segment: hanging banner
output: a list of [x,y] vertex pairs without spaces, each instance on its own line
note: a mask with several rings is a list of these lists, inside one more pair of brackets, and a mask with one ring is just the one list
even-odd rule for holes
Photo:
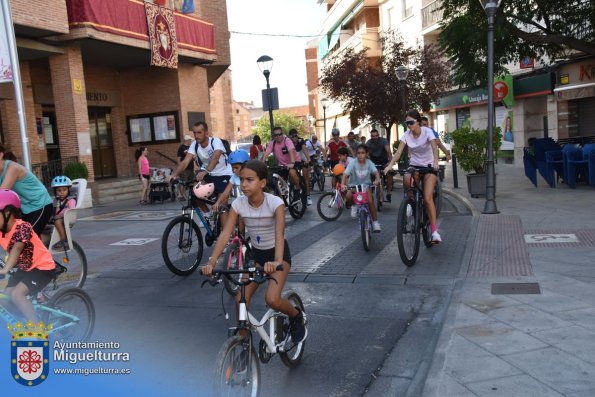
[[151,50],[151,65],[176,69],[178,64],[177,41],[175,26],[174,14],[173,10],[149,3],[145,3],[145,9],[147,21],[149,38]]
[[2,7],[0,7],[0,83],[8,82],[12,82],[13,78],[8,43],[8,38],[9,34],[6,29],[3,11]]

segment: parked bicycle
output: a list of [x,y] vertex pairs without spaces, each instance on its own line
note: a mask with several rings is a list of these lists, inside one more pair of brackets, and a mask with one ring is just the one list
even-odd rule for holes
[[305,181],[298,169],[298,175],[300,182],[300,187],[296,188],[288,183],[288,168],[283,166],[269,167],[269,169],[271,176],[271,183],[276,195],[280,197],[283,201],[290,214],[295,219],[301,219],[305,213],[307,206],[307,198],[305,194]]
[[317,155],[313,155],[315,156],[311,156],[311,160],[310,162],[312,169],[310,173],[311,177],[310,184],[312,191],[316,185],[321,192],[324,190],[325,182],[326,178],[323,171],[323,160]]
[[210,247],[215,241],[219,235],[221,230],[219,219],[220,215],[229,209],[222,205],[219,210],[212,213],[212,219],[205,216],[198,206],[200,201],[211,207],[216,201],[212,196],[199,200],[192,192],[192,186],[196,184],[195,181],[183,182],[189,192],[186,204],[182,206],[182,214],[170,221],[163,233],[161,246],[163,258],[168,269],[177,275],[186,276],[192,274],[198,267],[203,254],[203,238],[199,227],[195,220],[195,215],[205,228],[204,244]]
[[[52,326],[48,333],[54,341],[64,341],[69,342],[86,341],[91,337],[95,322],[95,311],[93,302],[87,293],[81,289],[77,288],[62,288],[51,296],[44,293],[40,296],[30,298],[37,313],[39,318],[47,325],[51,324]],[[0,317],[9,324],[15,324],[22,320],[22,315],[14,313],[5,306],[6,302],[10,302],[10,297],[3,293],[0,293]]]
[[[407,173],[411,174],[413,179],[412,186],[404,191],[404,198],[401,203],[398,214],[397,225],[397,240],[400,257],[406,266],[413,266],[416,262],[419,253],[420,243],[420,233],[426,247],[430,248],[434,245],[432,241],[432,233],[423,195],[423,176],[428,173],[435,173],[434,167],[429,167],[417,168],[411,167],[405,170],[400,170],[399,173],[403,175]],[[437,215],[439,212],[438,206],[441,206],[441,186],[437,182],[434,192],[434,198],[437,208]],[[409,214],[406,206],[410,206]]]
[[333,221],[339,218],[341,215],[346,203],[345,193],[341,189],[341,184],[337,183],[335,187],[330,191],[323,193],[319,198],[317,204],[317,210],[320,217],[326,221]]
[[[201,284],[217,285],[223,276],[240,288],[239,317],[238,326],[228,329],[229,337],[224,343],[219,351],[215,366],[214,387],[214,395],[239,395],[258,396],[261,386],[261,379],[259,361],[267,364],[275,354],[279,354],[282,361],[286,366],[293,368],[299,365],[305,349],[305,341],[295,344],[291,341],[289,319],[284,313],[269,309],[259,321],[248,311],[245,297],[245,287],[251,283],[261,284],[269,280],[274,280],[260,268],[255,267],[252,261],[245,270],[216,270],[212,279],[206,280]],[[302,300],[296,292],[290,292],[284,296],[293,305],[303,313],[305,324],[307,319]],[[256,331],[261,338],[258,347],[258,354],[255,349],[253,341],[252,331]],[[239,280],[233,276],[238,274],[245,276]],[[276,270],[282,270],[284,265],[279,265]],[[265,327],[268,321],[269,326]]]

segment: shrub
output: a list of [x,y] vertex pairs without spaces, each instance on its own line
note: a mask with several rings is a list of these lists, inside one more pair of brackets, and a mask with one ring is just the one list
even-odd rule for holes
[[72,180],[81,178],[88,179],[88,169],[85,163],[81,162],[73,162],[66,165],[63,172],[68,177]]
[[[454,145],[453,150],[461,167],[465,172],[479,174],[485,174],[485,162],[487,159],[487,139],[488,135],[486,130],[473,129],[468,126],[464,126],[456,130],[451,134],[454,141]],[[493,147],[495,151],[500,147],[502,138],[500,128],[495,127],[493,137]]]

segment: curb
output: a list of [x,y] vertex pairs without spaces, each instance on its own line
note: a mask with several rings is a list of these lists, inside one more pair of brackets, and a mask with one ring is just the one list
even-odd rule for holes
[[451,189],[442,187],[442,192],[458,200],[463,203],[463,204],[471,213],[473,217],[477,217],[481,214],[474,204],[466,197],[463,195],[452,190]]

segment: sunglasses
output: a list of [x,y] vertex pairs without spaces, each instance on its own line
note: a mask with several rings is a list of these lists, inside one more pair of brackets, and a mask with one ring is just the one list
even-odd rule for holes
[[405,124],[409,126],[413,126],[416,122],[416,120],[407,120],[406,119]]
[[279,137],[283,135],[284,134],[278,133],[274,133],[276,134],[271,134],[275,137]]

